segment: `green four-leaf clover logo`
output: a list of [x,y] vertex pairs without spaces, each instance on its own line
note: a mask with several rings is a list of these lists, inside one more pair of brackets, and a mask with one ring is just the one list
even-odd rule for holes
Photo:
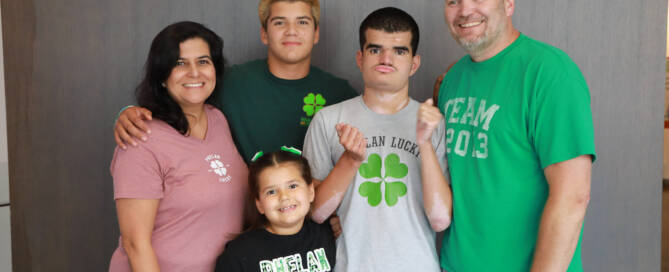
[[326,102],[325,98],[320,94],[318,94],[314,95],[313,93],[309,93],[303,100],[305,104],[303,107],[303,111],[307,114],[308,118],[312,116],[321,109],[322,109]]
[[395,181],[390,181],[389,178],[401,179],[407,176],[408,172],[408,168],[406,164],[401,163],[398,155],[393,153],[388,155],[383,162],[385,172],[385,176],[381,174],[382,165],[381,156],[377,154],[373,154],[369,155],[367,162],[362,164],[359,169],[360,175],[366,179],[374,179],[379,181],[377,182],[373,180],[363,182],[358,189],[360,195],[367,198],[367,202],[373,207],[379,206],[382,198],[381,184],[385,182],[385,201],[387,205],[391,207],[397,204],[398,198],[405,195],[407,191],[407,187],[401,180]]

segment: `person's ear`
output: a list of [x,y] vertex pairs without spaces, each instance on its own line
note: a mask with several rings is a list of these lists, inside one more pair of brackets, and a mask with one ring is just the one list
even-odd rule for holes
[[261,27],[260,32],[261,40],[263,44],[268,45],[268,38],[267,29],[266,31],[265,27]]
[[314,201],[315,197],[315,191],[313,181],[310,185],[309,183],[309,202],[312,203]]
[[414,75],[420,66],[421,64],[421,59],[420,55],[416,55],[412,57],[412,64],[410,74],[410,76]]
[[317,44],[319,41],[319,26],[317,26],[315,30],[314,37],[314,44]]
[[504,4],[505,12],[507,17],[511,17],[513,15],[515,7],[515,0],[504,0]]
[[264,208],[263,208],[261,203],[259,199],[256,199],[255,202],[257,208],[260,214],[265,214]]

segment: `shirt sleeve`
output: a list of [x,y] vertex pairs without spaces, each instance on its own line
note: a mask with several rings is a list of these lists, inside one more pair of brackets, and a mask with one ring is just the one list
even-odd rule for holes
[[226,250],[219,256],[216,262],[215,268],[215,272],[243,272],[244,270],[241,260],[233,254],[230,253],[230,250]]
[[323,110],[320,110],[314,117],[311,122],[305,135],[303,156],[308,160],[313,178],[321,180],[325,179],[334,166],[334,163],[331,158],[331,153],[330,144],[328,141],[328,132],[323,115]]
[[432,135],[431,141],[440,165],[445,178],[450,184],[450,176],[448,168],[447,158],[446,153],[445,130],[445,121],[439,123],[439,126],[435,130]]
[[143,144],[123,150],[117,147],[113,157],[110,169],[114,184],[114,199],[124,198],[145,199],[161,199],[164,195],[163,178],[158,161],[153,152],[147,149],[147,144]]
[[545,65],[538,69],[535,82],[536,89],[530,106],[529,129],[529,134],[540,161],[542,168],[583,155],[591,155],[594,162],[595,158],[594,133],[590,101],[590,95],[585,80],[574,63],[570,61],[561,63],[561,67],[557,66]]

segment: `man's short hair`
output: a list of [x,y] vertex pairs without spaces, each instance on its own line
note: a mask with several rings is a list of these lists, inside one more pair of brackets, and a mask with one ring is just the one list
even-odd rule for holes
[[360,25],[359,32],[360,49],[364,51],[364,46],[366,42],[366,37],[365,33],[367,29],[381,30],[389,33],[409,31],[411,32],[411,47],[412,55],[415,56],[418,48],[419,36],[419,29],[417,24],[411,15],[400,9],[392,7],[386,7],[374,11],[367,16]]
[[287,2],[291,3],[296,2],[303,2],[308,4],[311,8],[311,14],[314,21],[315,27],[318,27],[320,19],[320,7],[319,0],[260,0],[258,8],[258,13],[260,22],[263,28],[267,30],[267,22],[270,16],[270,6],[277,2]]

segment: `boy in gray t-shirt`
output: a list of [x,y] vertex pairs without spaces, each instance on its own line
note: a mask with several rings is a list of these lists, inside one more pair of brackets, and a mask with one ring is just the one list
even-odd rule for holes
[[337,264],[334,271],[440,271],[435,246],[435,232],[445,229],[450,223],[451,193],[442,169],[446,169],[444,124],[439,110],[432,106],[431,99],[421,104],[408,97],[408,81],[420,65],[420,56],[415,55],[418,41],[418,27],[411,16],[397,8],[383,8],[370,14],[361,24],[361,48],[356,57],[365,85],[363,95],[322,109],[313,119],[305,137],[304,155],[309,161],[314,178],[323,180],[317,189],[312,216],[315,221],[322,222],[335,211],[341,220],[343,233],[337,241]]

